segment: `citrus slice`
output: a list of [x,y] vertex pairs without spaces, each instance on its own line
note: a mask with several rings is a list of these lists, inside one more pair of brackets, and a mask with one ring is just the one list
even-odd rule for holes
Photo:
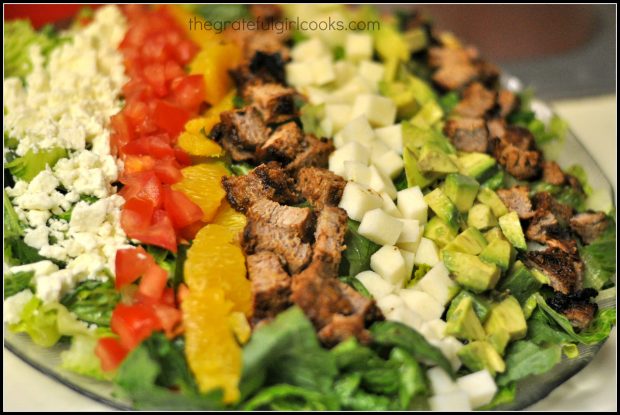
[[228,229],[236,236],[245,228],[247,221],[246,217],[242,213],[238,212],[231,207],[227,200],[224,200],[220,206],[216,215],[213,219],[212,223],[221,225]]
[[206,137],[201,133],[196,133],[184,132],[179,136],[178,143],[179,147],[192,156],[207,157],[218,157],[223,155],[223,149],[213,140]]
[[227,175],[228,171],[221,162],[212,162],[199,164],[182,169],[183,179],[172,186],[174,190],[181,191],[203,210],[203,222],[210,222],[215,215],[225,195],[225,192],[221,185],[221,178]]

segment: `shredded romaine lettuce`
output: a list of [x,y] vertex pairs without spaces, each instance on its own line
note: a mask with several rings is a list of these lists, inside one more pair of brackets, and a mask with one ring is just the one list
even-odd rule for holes
[[33,150],[29,150],[24,156],[16,158],[5,164],[5,168],[9,170],[14,177],[29,182],[48,166],[52,169],[57,161],[67,156],[67,150],[57,147],[46,150],[41,150],[35,153]]
[[590,244],[580,248],[580,255],[585,267],[584,282],[584,286],[600,290],[611,280],[616,271],[616,237],[615,220],[608,218],[611,222],[605,232]]
[[93,280],[85,280],[76,286],[74,290],[68,293],[61,299],[61,303],[79,319],[88,323],[96,324],[99,326],[109,326],[113,310],[120,299],[120,295],[116,290],[112,280],[103,281]]
[[370,257],[381,247],[358,233],[359,222],[349,219],[348,222],[348,230],[345,238],[345,242],[347,249],[343,252],[343,256],[340,268],[340,275],[346,275],[354,277],[361,272],[370,269]]
[[520,340],[510,345],[506,353],[505,359],[506,363],[506,371],[498,376],[496,380],[498,385],[503,386],[510,384],[511,382],[523,379],[531,375],[546,373],[561,361],[561,347],[558,345],[552,345],[544,347],[539,346],[532,342],[525,340]]
[[78,374],[101,380],[109,379],[109,375],[102,371],[101,367],[101,363],[99,359],[95,354],[95,348],[97,344],[97,337],[93,335],[74,335],[71,340],[71,347],[61,353],[61,368],[69,370]]

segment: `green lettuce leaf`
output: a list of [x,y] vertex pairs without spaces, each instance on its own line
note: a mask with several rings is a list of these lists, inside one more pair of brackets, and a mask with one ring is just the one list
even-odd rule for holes
[[75,289],[63,296],[61,302],[67,309],[75,314],[80,320],[100,326],[109,326],[113,310],[120,299],[120,295],[116,290],[112,280],[101,281],[95,280],[85,280],[76,286]]
[[33,150],[29,150],[24,156],[16,158],[13,160],[5,164],[5,168],[9,170],[14,177],[27,181],[29,182],[48,166],[52,169],[57,161],[67,156],[67,149],[56,147],[45,150],[41,150],[35,153]]
[[555,365],[561,361],[561,348],[558,344],[545,347],[541,347],[530,341],[524,340],[520,340],[510,345],[505,355],[506,371],[498,376],[496,380],[498,385],[503,386],[507,385],[514,381],[520,380],[532,375],[542,374],[552,369]]
[[128,355],[119,368],[114,379],[120,394],[131,399],[136,409],[169,410],[194,410],[219,409],[223,407],[221,403],[222,394],[220,390],[214,391],[207,394],[200,394],[197,390],[193,377],[186,362],[184,354],[184,345],[182,339],[168,340],[163,333],[155,332]]
[[477,408],[478,411],[487,411],[501,405],[506,404],[513,402],[516,396],[516,382],[511,382],[503,386],[500,386],[498,390],[490,403],[481,407]]
[[584,282],[584,286],[600,290],[611,280],[616,271],[616,235],[615,222],[610,218],[612,222],[605,231],[598,238],[588,245],[579,248],[579,252],[585,266]]
[[3,190],[3,222],[4,238],[18,237],[23,235],[23,228],[21,223],[15,211],[10,199],[5,190]]
[[108,379],[110,376],[103,372],[99,358],[95,354],[95,349],[98,338],[94,335],[74,335],[71,340],[71,347],[61,353],[61,368],[69,370],[78,374],[100,380]]
[[24,307],[20,316],[20,322],[9,326],[10,330],[17,333],[27,333],[35,344],[44,347],[50,347],[57,343],[61,336],[57,322],[57,309],[42,304],[41,300],[34,296]]
[[367,239],[358,233],[359,222],[349,219],[348,222],[348,230],[345,239],[345,243],[347,248],[343,253],[343,258],[340,267],[340,275],[344,275],[355,276],[361,272],[370,269],[370,258],[381,246]]
[[339,409],[338,403],[334,398],[328,399],[321,393],[301,387],[285,384],[280,384],[261,389],[257,394],[245,403],[240,406],[242,410],[252,411],[264,408],[269,408],[278,411],[318,411],[335,410]]
[[5,299],[14,295],[30,287],[32,279],[34,275],[33,271],[20,272],[13,274],[9,274],[4,277],[4,297]]

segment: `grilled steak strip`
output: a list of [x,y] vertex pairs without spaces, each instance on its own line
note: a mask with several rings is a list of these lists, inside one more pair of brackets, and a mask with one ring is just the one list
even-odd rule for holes
[[455,118],[447,121],[444,128],[444,131],[454,145],[457,150],[469,152],[487,152],[489,141],[489,137],[486,125],[482,118]]
[[300,150],[293,161],[286,166],[287,170],[294,172],[304,167],[320,167],[325,168],[328,164],[328,157],[335,148],[331,140],[321,140],[307,133],[302,141]]
[[604,212],[585,212],[574,215],[570,220],[570,227],[581,239],[584,243],[589,244],[599,237],[607,228],[611,224]]
[[583,264],[578,258],[574,257],[559,249],[553,248],[549,248],[543,251],[531,251],[524,254],[525,262],[530,266],[536,267],[549,278],[551,287],[556,291],[566,294],[577,291],[581,289],[582,283]]
[[559,186],[565,184],[566,178],[561,168],[556,162],[552,161],[544,161],[542,164],[542,177],[543,181],[550,184]]
[[533,217],[534,213],[532,210],[532,203],[529,197],[529,188],[526,186],[513,186],[512,188],[506,189],[498,189],[497,194],[506,206],[511,210],[517,212],[520,219],[528,219]]
[[267,124],[278,123],[283,122],[297,116],[297,112],[294,100],[297,95],[294,89],[282,85],[277,83],[266,83],[260,82],[253,82],[246,86],[242,92],[244,100],[249,103],[258,110]]
[[581,329],[588,327],[594,318],[595,314],[598,309],[598,305],[589,301],[597,295],[597,291],[591,288],[587,288],[567,295],[557,292],[547,299],[547,303],[556,311],[565,315],[574,327]]
[[252,204],[247,211],[247,219],[250,221],[261,221],[283,228],[291,230],[302,239],[307,239],[306,237],[312,225],[312,211],[308,208],[300,208],[281,205],[268,199],[261,199]]
[[506,127],[504,135],[500,137],[493,137],[490,141],[491,152],[498,162],[501,165],[512,175],[517,179],[526,180],[534,178],[539,174],[542,157],[541,152],[531,149],[534,148],[534,139],[531,133],[527,129],[513,126]]
[[474,82],[467,87],[463,92],[461,100],[454,109],[455,114],[459,115],[465,118],[482,118],[488,111],[492,109],[495,104],[495,93],[486,89],[480,82]]
[[253,308],[253,325],[256,325],[259,321],[272,318],[290,306],[291,279],[283,268],[277,255],[268,251],[262,251],[246,257],[249,278],[252,284]]
[[304,198],[311,203],[314,208],[319,210],[326,206],[337,206],[340,201],[346,182],[343,178],[326,169],[314,167],[305,167],[300,169],[297,175],[297,187]]
[[260,160],[266,161],[275,160],[287,163],[293,160],[298,151],[303,140],[303,133],[298,125],[294,122],[289,122],[277,127],[271,134],[267,140],[260,148],[257,155]]

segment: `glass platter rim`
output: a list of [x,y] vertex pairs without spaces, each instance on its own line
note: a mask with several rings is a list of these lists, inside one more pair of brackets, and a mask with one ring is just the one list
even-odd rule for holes
[[[580,372],[592,361],[608,339],[607,337],[604,341],[594,345],[586,347],[579,346],[581,356],[573,359],[574,363],[560,376],[540,384],[540,390],[522,400],[523,396],[519,392],[519,387],[523,381],[517,383],[517,393],[514,401],[508,404],[501,405],[493,409],[494,411],[505,410],[525,410],[545,398],[558,387]],[[90,399],[113,409],[124,410],[134,410],[130,403],[122,402],[117,398],[103,396],[80,385],[61,375],[69,372],[58,367],[48,367],[35,361],[12,344],[7,337],[7,328],[5,324],[3,332],[4,347],[23,362],[49,378],[51,378],[75,392]],[[597,170],[597,174],[603,179],[613,208],[615,208],[615,192],[613,186],[605,173],[598,165],[592,155],[573,132],[569,126],[565,143],[559,154],[564,153],[569,142],[576,145],[590,162],[585,169],[590,179],[592,167]],[[547,122],[550,116],[555,113],[552,107],[544,101],[535,98],[532,102],[537,115]],[[567,368],[566,362],[570,363],[572,359],[567,359],[563,356],[561,361],[550,371],[545,374],[531,376],[525,379],[528,383],[537,384],[536,380],[563,368]],[[502,78],[502,84],[507,88],[514,91],[523,90],[521,81],[513,76],[506,74]],[[71,373],[81,379],[88,380],[83,376]],[[37,348],[55,352],[38,346],[33,344]],[[18,334],[11,334],[11,336],[18,336]],[[602,186],[596,186],[597,190]],[[585,356],[581,358],[585,351]],[[542,110],[543,114],[538,113]]]

